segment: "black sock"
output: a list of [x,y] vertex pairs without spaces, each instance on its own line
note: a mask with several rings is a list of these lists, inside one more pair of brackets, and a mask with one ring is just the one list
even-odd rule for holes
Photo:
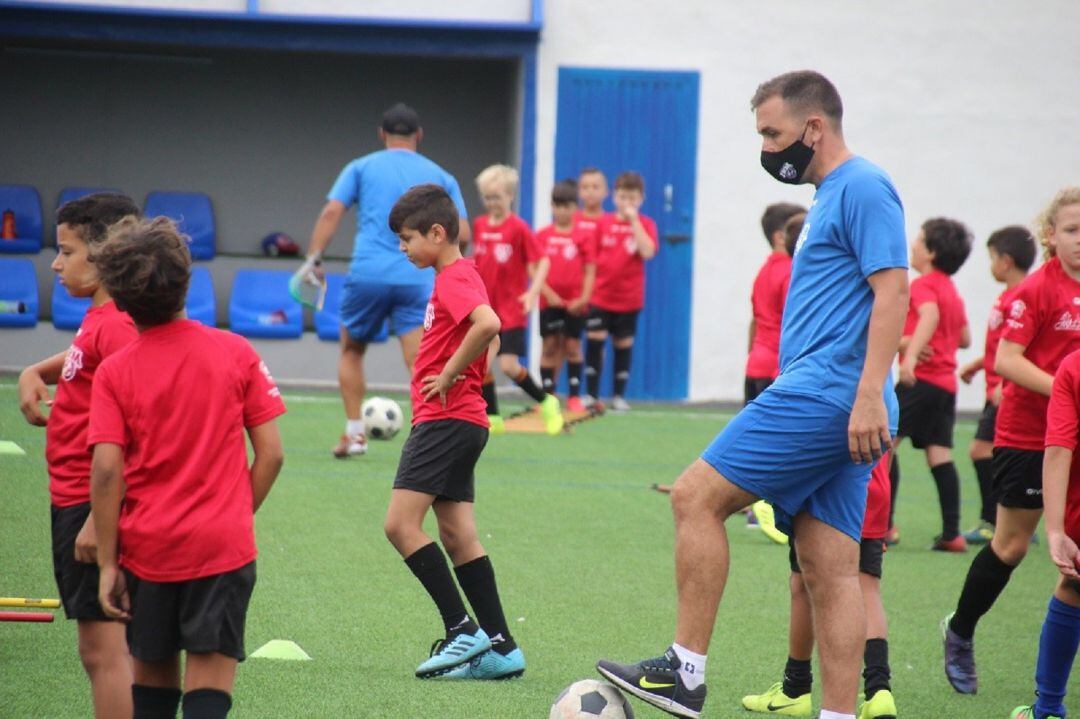
[[227,716],[232,704],[230,695],[222,690],[205,688],[189,691],[183,695],[183,719],[223,719]]
[[993,482],[992,459],[986,458],[973,461],[979,485],[981,501],[980,519],[993,525],[996,521],[996,501],[992,489]]
[[462,625],[462,619],[469,619],[461,596],[450,572],[445,556],[436,543],[430,542],[403,560],[429,594],[439,610],[448,636],[459,632],[466,625]]
[[554,394],[555,390],[555,368],[551,367],[540,367],[540,374],[543,390],[547,393]]
[[580,395],[580,381],[583,365],[581,362],[567,362],[567,373],[568,393],[570,397],[576,397]]
[[545,391],[535,383],[531,376],[526,369],[522,367],[518,377],[514,379],[515,383],[528,395],[537,402],[543,402],[547,395]]
[[600,382],[604,356],[604,347],[606,340],[595,340],[589,339],[587,343],[586,352],[586,366],[585,370],[587,387],[588,394],[597,399],[600,394]]
[[942,518],[942,540],[947,541],[956,537],[959,533],[960,503],[960,494],[959,477],[953,462],[947,462],[931,468],[931,472],[937,486]]
[[1005,564],[993,551],[988,543],[976,556],[972,562],[965,580],[956,611],[948,627],[961,638],[969,640],[973,637],[976,625],[981,617],[990,609],[1007,584],[1015,567]]
[[455,568],[458,581],[472,608],[479,624],[492,640],[493,649],[504,655],[509,653],[517,646],[510,634],[499,597],[494,571],[488,556],[485,555]]
[[895,451],[893,452],[890,467],[890,485],[891,495],[889,515],[889,525],[891,530],[895,523],[894,520],[897,503],[898,493],[898,489],[900,482],[900,472],[899,461]]
[[616,347],[614,351],[614,396],[624,397],[630,373],[632,350],[632,346],[623,348]]
[[865,697],[868,702],[875,693],[881,690],[891,690],[890,681],[891,676],[888,658],[888,643],[886,638],[867,639],[864,651],[864,668],[863,673]]
[[482,384],[481,391],[482,396],[486,403],[487,407],[486,413],[490,416],[499,415],[497,397],[494,380],[486,381]]
[[182,693],[179,688],[170,688],[154,687],[137,684],[132,684],[133,714],[134,719],[175,719],[181,699]]
[[799,660],[789,657],[785,667],[783,679],[783,693],[789,697],[794,698],[811,692],[813,679],[810,660]]

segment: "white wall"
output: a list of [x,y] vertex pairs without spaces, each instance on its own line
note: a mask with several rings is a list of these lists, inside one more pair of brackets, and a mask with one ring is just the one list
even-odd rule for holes
[[[698,70],[702,73],[698,168],[691,393],[693,399],[741,399],[751,281],[766,252],[758,221],[765,204],[780,200],[810,202],[812,187],[788,188],[770,179],[758,165],[759,144],[748,102],[759,82],[790,69],[815,68],[834,80],[844,100],[846,137],[853,150],[882,165],[892,175],[905,205],[910,238],[924,219],[942,214],[965,221],[976,234],[976,248],[955,279],[967,304],[977,346],[961,354],[961,362],[980,353],[987,311],[998,289],[990,276],[983,246],[988,233],[1005,224],[1029,222],[1060,186],[1080,182],[1080,81],[1075,74],[1080,66],[1080,3],[1070,0],[978,2],[974,0],[913,0],[900,4],[781,0],[765,3],[701,0],[662,3],[620,0],[547,0],[539,71],[537,208],[545,208],[553,174],[557,74],[559,65]],[[982,385],[961,389],[961,408],[982,407]],[[725,313],[705,313],[704,307],[728,308]]]

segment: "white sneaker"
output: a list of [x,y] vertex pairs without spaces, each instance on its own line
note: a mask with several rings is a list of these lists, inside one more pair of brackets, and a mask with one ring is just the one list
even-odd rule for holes
[[351,435],[343,434],[339,442],[332,451],[334,457],[341,459],[365,454],[367,450],[367,441],[364,434]]
[[614,412],[625,412],[630,411],[631,407],[627,401],[622,397],[617,395],[612,398],[610,409]]
[[584,394],[580,396],[580,400],[582,405],[585,409],[591,409],[597,402],[596,398],[589,394]]

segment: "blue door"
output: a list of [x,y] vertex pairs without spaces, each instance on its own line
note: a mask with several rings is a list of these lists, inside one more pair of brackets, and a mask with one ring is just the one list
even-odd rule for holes
[[[666,72],[573,68],[560,68],[558,83],[558,109],[555,158],[555,180],[577,176],[584,166],[596,166],[606,174],[610,186],[618,172],[634,169],[646,179],[646,195],[643,212],[656,220],[661,247],[656,257],[647,263],[645,307],[639,318],[628,395],[638,398],[669,400],[686,399],[689,383],[693,247],[692,242],[698,121],[699,72]],[[605,362],[603,396],[610,396],[612,372],[610,346]]]

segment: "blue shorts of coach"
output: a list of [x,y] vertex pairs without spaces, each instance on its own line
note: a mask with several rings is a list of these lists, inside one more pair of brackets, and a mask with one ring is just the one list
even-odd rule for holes
[[383,327],[388,320],[390,334],[401,336],[423,325],[425,312],[431,293],[431,287],[427,284],[391,284],[365,278],[349,276],[345,281],[341,295],[340,320],[352,340],[366,343],[384,340]]

